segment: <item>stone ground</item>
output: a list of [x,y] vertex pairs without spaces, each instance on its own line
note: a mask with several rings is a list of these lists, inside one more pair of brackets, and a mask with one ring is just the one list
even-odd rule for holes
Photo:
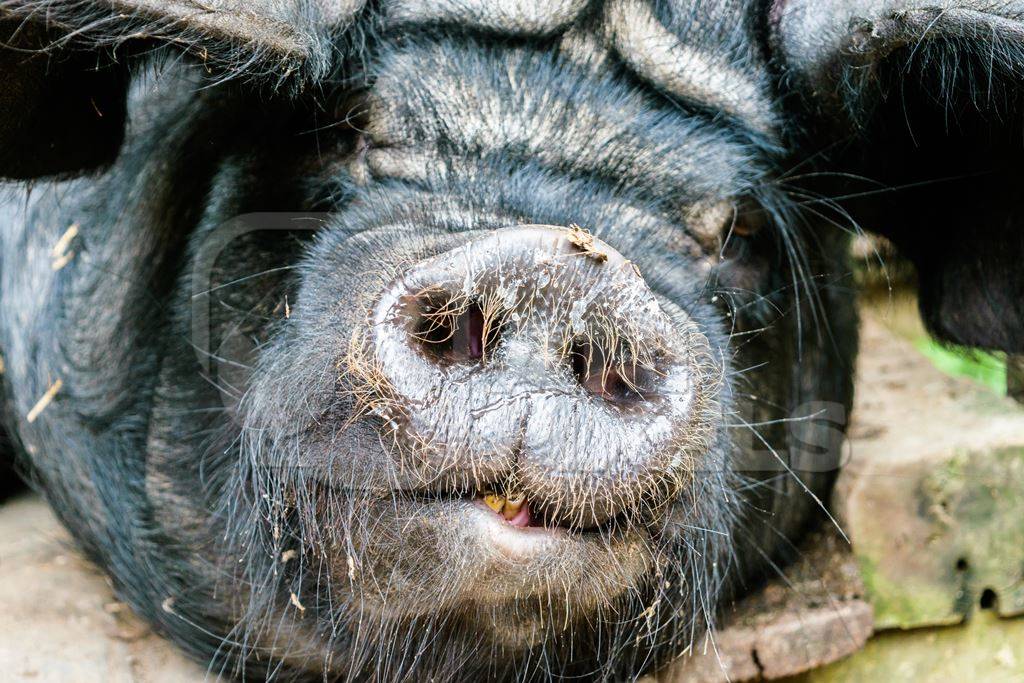
[[865,595],[874,608],[876,635],[855,656],[792,679],[789,683],[945,683],[952,681],[1024,683],[1024,408],[969,381],[937,373],[907,340],[919,340],[923,334],[911,297],[888,298],[865,311],[857,402],[851,430],[852,458],[841,477],[833,505],[853,543],[853,549],[865,586]]
[[[716,642],[717,648],[668,669],[651,682],[716,681],[729,680],[777,679],[796,674],[793,683],[980,680],[1024,683],[1024,619],[1000,618],[1019,613],[1024,582],[1015,552],[1024,563],[1024,545],[1017,536],[1024,514],[1015,456],[1000,482],[971,476],[966,481],[982,483],[994,524],[970,516],[979,506],[970,486],[951,489],[949,480],[930,476],[936,469],[982,462],[984,453],[1024,447],[1024,411],[964,380],[941,376],[905,339],[918,333],[906,314],[906,302],[897,301],[871,310],[866,317],[857,404],[850,432],[853,464],[844,474],[835,505],[855,543],[852,551],[834,532],[822,531],[809,542],[805,556],[786,576],[734,608]],[[105,578],[76,555],[45,504],[29,494],[0,505],[0,670],[5,681],[206,681],[204,669],[188,661],[155,635],[114,597]],[[934,511],[912,503],[922,492],[943,497]],[[922,559],[920,579],[900,575],[905,562]],[[866,642],[876,622],[915,630],[884,630]],[[883,480],[891,483],[882,501],[874,494]],[[894,601],[893,586],[908,586]],[[880,518],[890,520],[881,533],[876,527]],[[1009,549],[990,552],[993,542]],[[962,508],[967,520],[953,519]],[[807,674],[808,668],[836,662]]]
[[996,683],[1024,683],[1024,619],[1001,619],[993,611],[984,611],[975,615],[962,626],[906,631],[887,631],[874,636],[861,652],[840,662],[788,680],[787,683],[947,683],[952,681]]

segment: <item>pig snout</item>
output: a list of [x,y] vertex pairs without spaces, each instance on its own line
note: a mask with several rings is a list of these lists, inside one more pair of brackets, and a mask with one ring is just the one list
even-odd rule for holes
[[403,467],[416,470],[424,487],[476,497],[517,526],[557,525],[588,529],[618,518],[637,520],[660,510],[692,479],[717,425],[715,403],[721,370],[710,354],[707,339],[681,309],[655,295],[635,265],[603,241],[578,228],[524,226],[500,230],[413,264],[388,285],[371,312],[369,330],[355,364],[360,370],[365,410],[381,419],[387,441]]

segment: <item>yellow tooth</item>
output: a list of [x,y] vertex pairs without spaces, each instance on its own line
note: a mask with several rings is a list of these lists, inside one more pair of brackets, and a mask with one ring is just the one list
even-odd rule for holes
[[507,519],[512,519],[517,515],[525,501],[526,500],[524,495],[520,493],[510,495],[505,501],[502,511],[503,516]]
[[484,496],[483,500],[487,506],[497,513],[501,513],[506,501],[505,497],[492,492],[488,492]]

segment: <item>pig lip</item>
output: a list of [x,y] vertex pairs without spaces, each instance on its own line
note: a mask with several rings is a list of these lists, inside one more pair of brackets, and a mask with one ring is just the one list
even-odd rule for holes
[[491,547],[511,561],[528,562],[544,555],[559,552],[566,542],[584,540],[577,535],[564,528],[556,527],[517,525],[510,522],[486,506],[482,501],[474,500],[464,510],[476,520],[479,533],[487,538]]
[[614,517],[598,525],[586,527],[568,526],[551,521],[545,509],[532,509],[527,518],[522,511],[512,520],[507,520],[486,505],[477,491],[460,491],[403,491],[402,493],[410,499],[428,505],[436,505],[456,501],[464,501],[485,512],[511,529],[527,533],[559,533],[574,537],[605,536],[614,532],[619,523],[619,517]]

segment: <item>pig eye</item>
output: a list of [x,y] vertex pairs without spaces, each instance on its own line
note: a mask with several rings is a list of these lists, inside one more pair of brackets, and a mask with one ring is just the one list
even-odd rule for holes
[[745,238],[751,238],[756,236],[762,231],[768,220],[766,210],[758,203],[752,200],[744,200],[737,207],[733,219],[730,224],[726,226],[724,238],[730,233],[734,236]]
[[715,202],[711,204],[704,203],[693,206],[686,216],[687,231],[707,254],[718,254],[729,249],[731,242],[747,240],[756,237],[768,223],[768,214],[759,202],[749,196]]
[[588,393],[614,403],[622,405],[645,400],[650,392],[654,377],[654,371],[628,354],[619,354],[618,358],[609,358],[600,345],[581,340],[573,344],[571,359],[573,372],[580,384]]
[[416,325],[414,337],[428,356],[441,361],[456,363],[472,361],[485,361],[497,347],[503,325],[502,317],[487,314],[477,301],[459,305],[451,301],[432,301],[428,299],[420,302],[421,308]]

